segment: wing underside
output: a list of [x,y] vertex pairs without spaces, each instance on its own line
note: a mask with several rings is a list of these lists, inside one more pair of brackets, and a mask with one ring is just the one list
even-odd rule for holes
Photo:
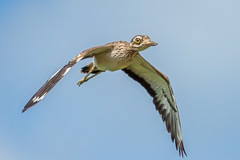
[[158,111],[166,125],[167,131],[171,133],[171,137],[172,141],[175,141],[177,151],[178,150],[179,150],[179,154],[183,156],[187,154],[186,153],[184,147],[182,138],[182,134],[180,122],[179,115],[177,107],[173,93],[168,78],[162,73],[155,68],[139,55],[137,55],[131,65],[123,70],[126,74],[127,74],[133,79],[140,83],[147,91],[153,98],[153,102],[155,106],[157,111]]

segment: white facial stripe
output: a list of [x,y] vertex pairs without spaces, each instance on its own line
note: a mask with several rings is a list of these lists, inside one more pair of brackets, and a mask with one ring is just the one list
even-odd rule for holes
[[133,47],[138,48],[139,46],[139,44],[133,44]]
[[142,36],[136,36],[134,39],[134,41],[138,38],[142,40]]

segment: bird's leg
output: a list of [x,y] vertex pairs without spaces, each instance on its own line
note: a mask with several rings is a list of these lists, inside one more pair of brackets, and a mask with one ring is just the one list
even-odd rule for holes
[[96,73],[90,77],[85,80],[85,82],[86,82],[92,78],[103,72],[104,71],[100,71]]
[[79,86],[85,82],[87,82],[87,81],[101,73],[103,72],[101,71],[98,72],[91,76],[87,78],[83,77],[85,78],[83,78],[79,81],[78,81],[77,85],[79,85]]
[[91,68],[85,77],[84,77],[80,80],[78,81],[77,85],[79,85],[79,86],[83,83],[87,81],[87,77],[91,74],[95,67],[96,66],[92,66]]
[[96,73],[90,77],[88,78],[89,75],[94,71],[95,67],[94,65],[89,71],[86,76],[82,78],[82,79],[78,81],[77,85],[79,85],[79,86],[85,82],[86,82],[90,79],[101,73],[103,71],[100,71]]

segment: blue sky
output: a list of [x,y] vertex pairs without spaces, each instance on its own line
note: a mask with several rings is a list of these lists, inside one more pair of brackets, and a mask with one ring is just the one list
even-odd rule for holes
[[52,0],[34,1],[23,0],[19,1],[10,0],[6,1],[2,0],[0,4],[0,53],[1,57],[0,100],[0,159],[9,160],[75,159],[94,160],[109,160],[136,159],[141,160],[180,159],[160,117],[156,111],[151,98],[143,88],[121,71],[103,73],[79,88],[76,84],[84,75],[79,73],[81,67],[89,63],[91,59],[85,60],[78,63],[41,102],[23,114],[21,110],[30,98],[49,77],[78,53],[88,48],[114,41],[123,40],[130,41],[132,37],[138,34],[145,34],[150,36],[152,40],[158,42],[158,46],[149,48],[141,53],[143,57],[168,76],[173,88],[179,109],[185,147],[188,154],[187,159],[201,160],[224,159],[239,159],[240,129],[239,118],[240,62],[240,35],[239,8],[240,2],[236,0],[204,0],[198,1],[180,0],[141,0],[101,1],[93,0],[79,1],[75,0],[61,1]]

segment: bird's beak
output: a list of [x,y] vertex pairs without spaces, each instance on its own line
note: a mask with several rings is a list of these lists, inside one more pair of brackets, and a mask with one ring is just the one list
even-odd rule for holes
[[158,43],[151,41],[150,41],[146,43],[148,44],[146,45],[152,46],[156,46]]

